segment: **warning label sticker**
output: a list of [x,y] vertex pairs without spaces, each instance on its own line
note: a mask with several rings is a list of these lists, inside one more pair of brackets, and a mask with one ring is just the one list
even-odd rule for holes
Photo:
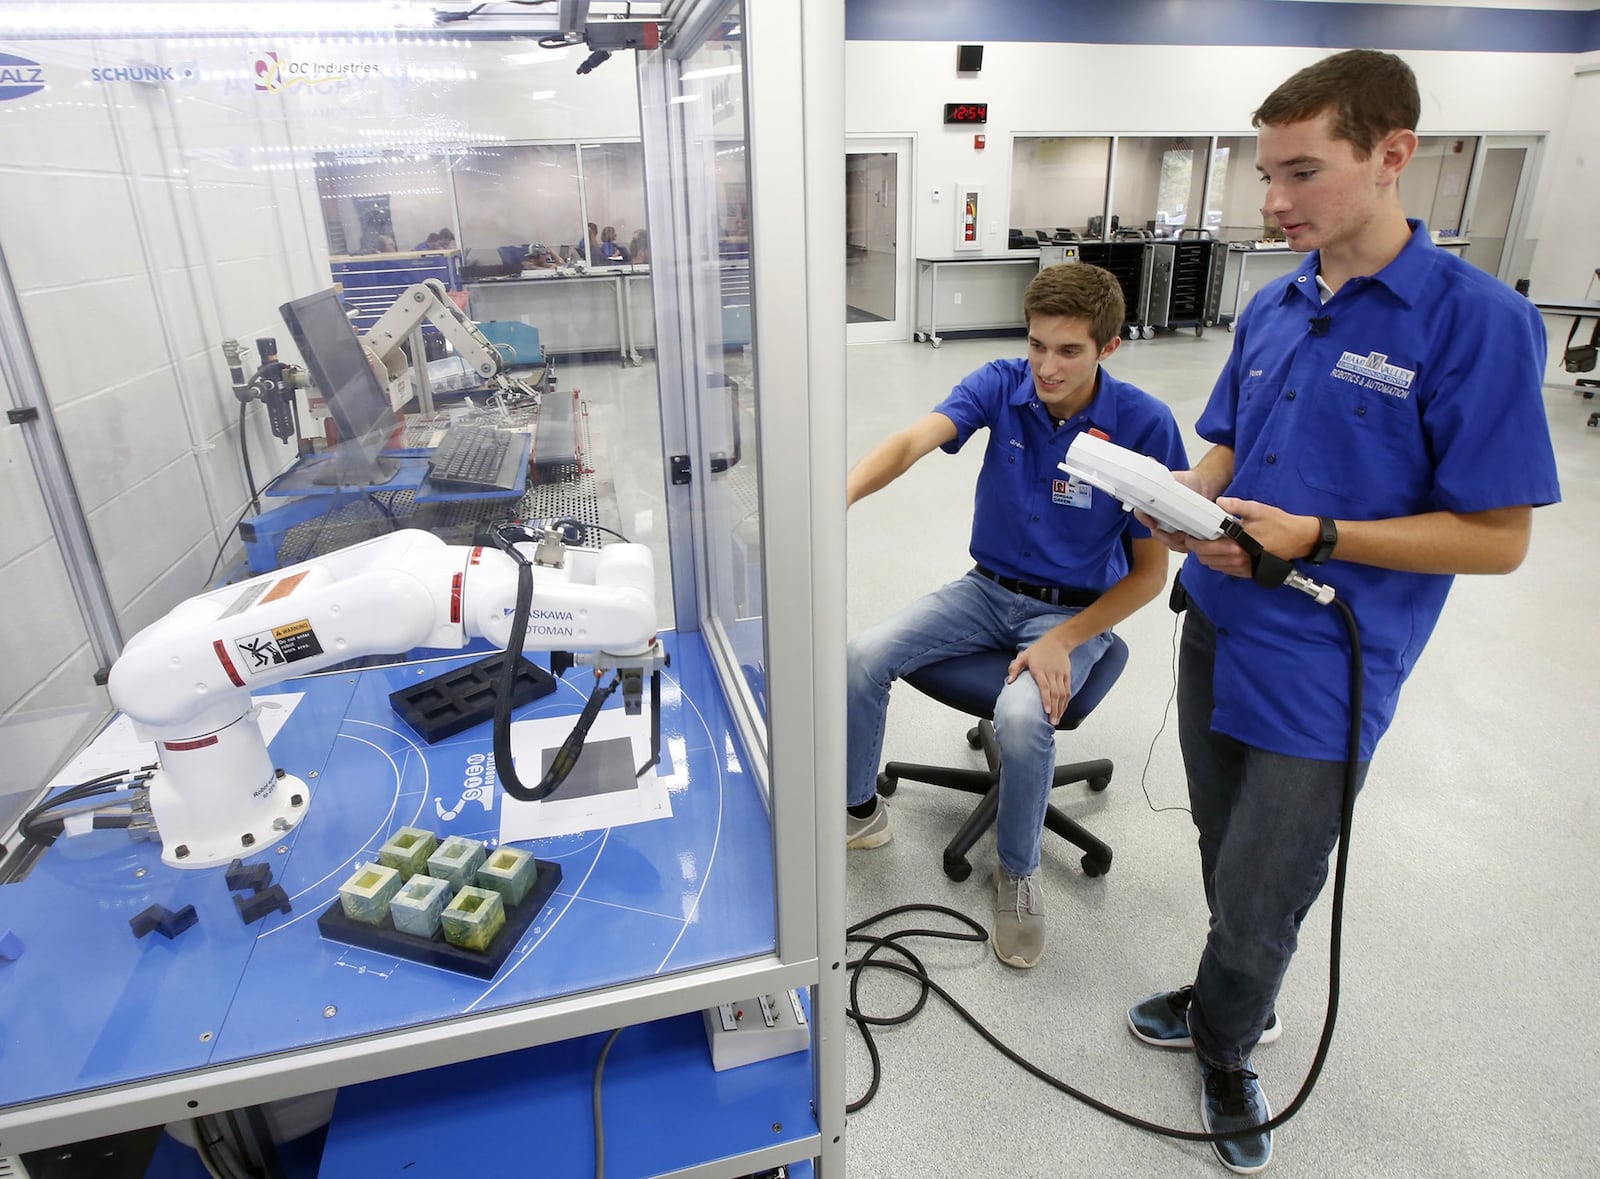
[[322,654],[323,650],[308,620],[299,621],[234,639],[234,645],[240,656],[243,669],[248,675],[261,675],[285,664],[290,664]]

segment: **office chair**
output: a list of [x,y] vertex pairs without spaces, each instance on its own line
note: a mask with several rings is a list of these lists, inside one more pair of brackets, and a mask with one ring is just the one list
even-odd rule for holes
[[[1000,754],[992,723],[994,702],[1016,652],[998,649],[943,660],[902,676],[905,682],[932,699],[980,720],[966,735],[969,746],[983,751],[989,768],[981,770],[890,761],[877,778],[877,790],[884,796],[893,795],[901,778],[984,795],[983,799],[946,846],[943,855],[944,872],[954,881],[966,880],[972,869],[966,854],[997,818]],[[1113,633],[1111,645],[1100,658],[1056,725],[1058,731],[1072,731],[1091,713],[1120,676],[1128,660],[1128,647]],[[1045,827],[1086,852],[1080,861],[1085,875],[1096,878],[1110,869],[1113,850],[1053,805],[1047,807]],[[1096,793],[1107,788],[1114,768],[1108,759],[1058,765],[1053,772],[1052,788],[1083,781]]]

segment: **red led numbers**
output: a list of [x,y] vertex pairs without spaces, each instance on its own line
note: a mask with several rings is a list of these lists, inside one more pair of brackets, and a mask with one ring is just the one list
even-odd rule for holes
[[987,120],[988,103],[984,102],[970,102],[968,103],[945,103],[944,108],[944,124],[985,124]]

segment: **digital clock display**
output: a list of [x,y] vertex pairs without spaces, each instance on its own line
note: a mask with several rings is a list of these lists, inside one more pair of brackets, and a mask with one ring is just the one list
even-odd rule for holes
[[985,124],[987,120],[988,103],[984,102],[969,102],[967,103],[945,103],[944,108],[944,124]]

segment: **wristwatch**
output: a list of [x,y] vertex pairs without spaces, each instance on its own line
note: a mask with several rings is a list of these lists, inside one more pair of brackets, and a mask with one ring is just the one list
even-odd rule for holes
[[1331,557],[1338,540],[1338,533],[1335,521],[1331,517],[1319,516],[1318,521],[1320,532],[1318,541],[1312,552],[1306,559],[1310,564],[1321,565]]

